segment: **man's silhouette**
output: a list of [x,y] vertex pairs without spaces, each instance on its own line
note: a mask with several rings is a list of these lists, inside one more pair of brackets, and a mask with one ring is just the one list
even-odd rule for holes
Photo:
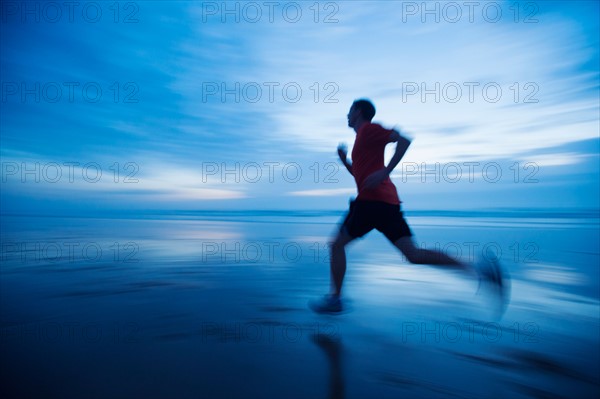
[[[312,309],[320,313],[336,313],[344,310],[340,299],[346,267],[345,246],[353,240],[363,236],[373,229],[379,230],[400,250],[411,263],[435,265],[443,265],[469,273],[491,282],[502,292],[502,274],[497,262],[488,262],[485,268],[477,269],[472,266],[461,262],[441,252],[418,248],[413,242],[412,233],[403,216],[397,191],[389,176],[405,154],[410,144],[409,140],[401,135],[399,131],[386,129],[380,125],[370,122],[375,114],[375,108],[369,100],[361,99],[353,102],[347,117],[349,126],[355,130],[356,136],[352,154],[352,164],[348,161],[345,145],[338,146],[338,154],[342,162],[355,179],[359,195],[351,203],[347,215],[331,245],[331,293],[319,301],[311,302]],[[384,149],[388,143],[396,143],[395,153],[388,165],[384,165]]]

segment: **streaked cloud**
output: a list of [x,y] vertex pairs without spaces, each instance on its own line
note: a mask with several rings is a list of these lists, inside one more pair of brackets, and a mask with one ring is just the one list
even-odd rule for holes
[[[540,167],[540,183],[527,189],[531,203],[568,203],[597,206],[597,194],[581,195],[582,191],[598,185],[599,173],[597,163],[599,135],[598,2],[538,2],[534,23],[523,23],[523,13],[516,19],[510,2],[496,2],[505,12],[499,22],[491,23],[476,13],[472,23],[465,13],[458,23],[423,21],[420,15],[407,14],[407,2],[355,1],[328,3],[300,3],[304,17],[293,23],[282,16],[280,7],[270,22],[265,8],[260,22],[222,20],[222,15],[207,14],[207,5],[247,7],[243,2],[175,3],[139,2],[139,23],[121,24],[107,18],[100,23],[23,23],[20,18],[1,24],[3,98],[1,112],[2,162],[101,164],[105,170],[115,163],[138,165],[139,183],[120,186],[110,182],[39,185],[3,183],[3,210],[19,204],[20,194],[45,204],[40,195],[76,202],[81,198],[98,206],[200,207],[205,206],[271,207],[286,206],[336,207],[354,192],[352,178],[342,169],[324,183],[331,170],[322,167],[334,162],[337,142],[348,142],[351,150],[354,132],[346,126],[346,112],[356,97],[372,97],[378,109],[376,120],[389,127],[397,126],[414,140],[403,162],[429,165],[468,162],[497,163],[510,174],[510,165],[531,162]],[[276,180],[224,179],[201,170],[208,162],[226,166],[275,163]],[[443,195],[457,190],[457,185],[400,185],[401,197],[438,195],[440,199],[414,201],[429,206],[449,206]],[[63,88],[62,101],[33,101],[35,94],[8,94],[6,84],[43,85],[51,82]],[[478,177],[477,184],[488,184],[462,195],[473,206],[487,203],[491,186]],[[104,96],[97,102],[82,100],[82,88],[88,82],[100,87]],[[295,162],[304,174],[300,182],[281,178],[282,169]],[[507,184],[500,186],[513,206],[521,206],[518,188]],[[68,101],[67,82],[77,82],[74,101]],[[556,177],[569,173],[579,182],[577,186]],[[430,7],[447,7],[447,2],[431,2]],[[550,184],[557,194],[549,197]],[[491,99],[499,87],[501,96]],[[399,179],[398,168],[391,177]],[[387,150],[388,161],[394,148]],[[409,176],[408,183],[419,179]]]
[[320,189],[310,190],[296,191],[288,192],[287,195],[293,196],[320,197],[324,197],[344,195],[351,195],[356,193],[356,188],[338,188],[336,189]]

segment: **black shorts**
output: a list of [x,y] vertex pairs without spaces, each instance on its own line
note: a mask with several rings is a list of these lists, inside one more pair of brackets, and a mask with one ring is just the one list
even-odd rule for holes
[[410,229],[403,216],[400,206],[378,201],[365,201],[355,200],[350,202],[350,208],[341,227],[347,231],[353,238],[358,238],[363,236],[369,232],[374,228],[381,232],[392,242],[394,242],[403,237],[412,236]]

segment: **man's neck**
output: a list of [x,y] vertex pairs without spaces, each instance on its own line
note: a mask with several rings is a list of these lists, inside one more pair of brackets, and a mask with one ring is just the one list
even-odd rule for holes
[[362,121],[358,121],[354,128],[356,134],[358,131],[366,124],[370,122],[366,120],[360,120]]

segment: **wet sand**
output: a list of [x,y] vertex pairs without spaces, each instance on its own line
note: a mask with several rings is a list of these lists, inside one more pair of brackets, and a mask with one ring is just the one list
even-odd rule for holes
[[221,214],[206,216],[166,215],[123,218],[2,217],[2,263],[0,284],[2,397],[121,398],[194,398],[237,397],[241,398],[488,397],[596,397],[600,389],[600,332],[598,218],[408,217],[419,246],[439,249],[467,260],[495,252],[512,275],[512,301],[501,320],[495,316],[493,300],[484,292],[476,295],[478,283],[441,268],[410,265],[377,231],[349,246],[345,294],[348,311],[338,316],[315,315],[305,303],[328,290],[328,254],[326,244],[340,217],[329,214]]

